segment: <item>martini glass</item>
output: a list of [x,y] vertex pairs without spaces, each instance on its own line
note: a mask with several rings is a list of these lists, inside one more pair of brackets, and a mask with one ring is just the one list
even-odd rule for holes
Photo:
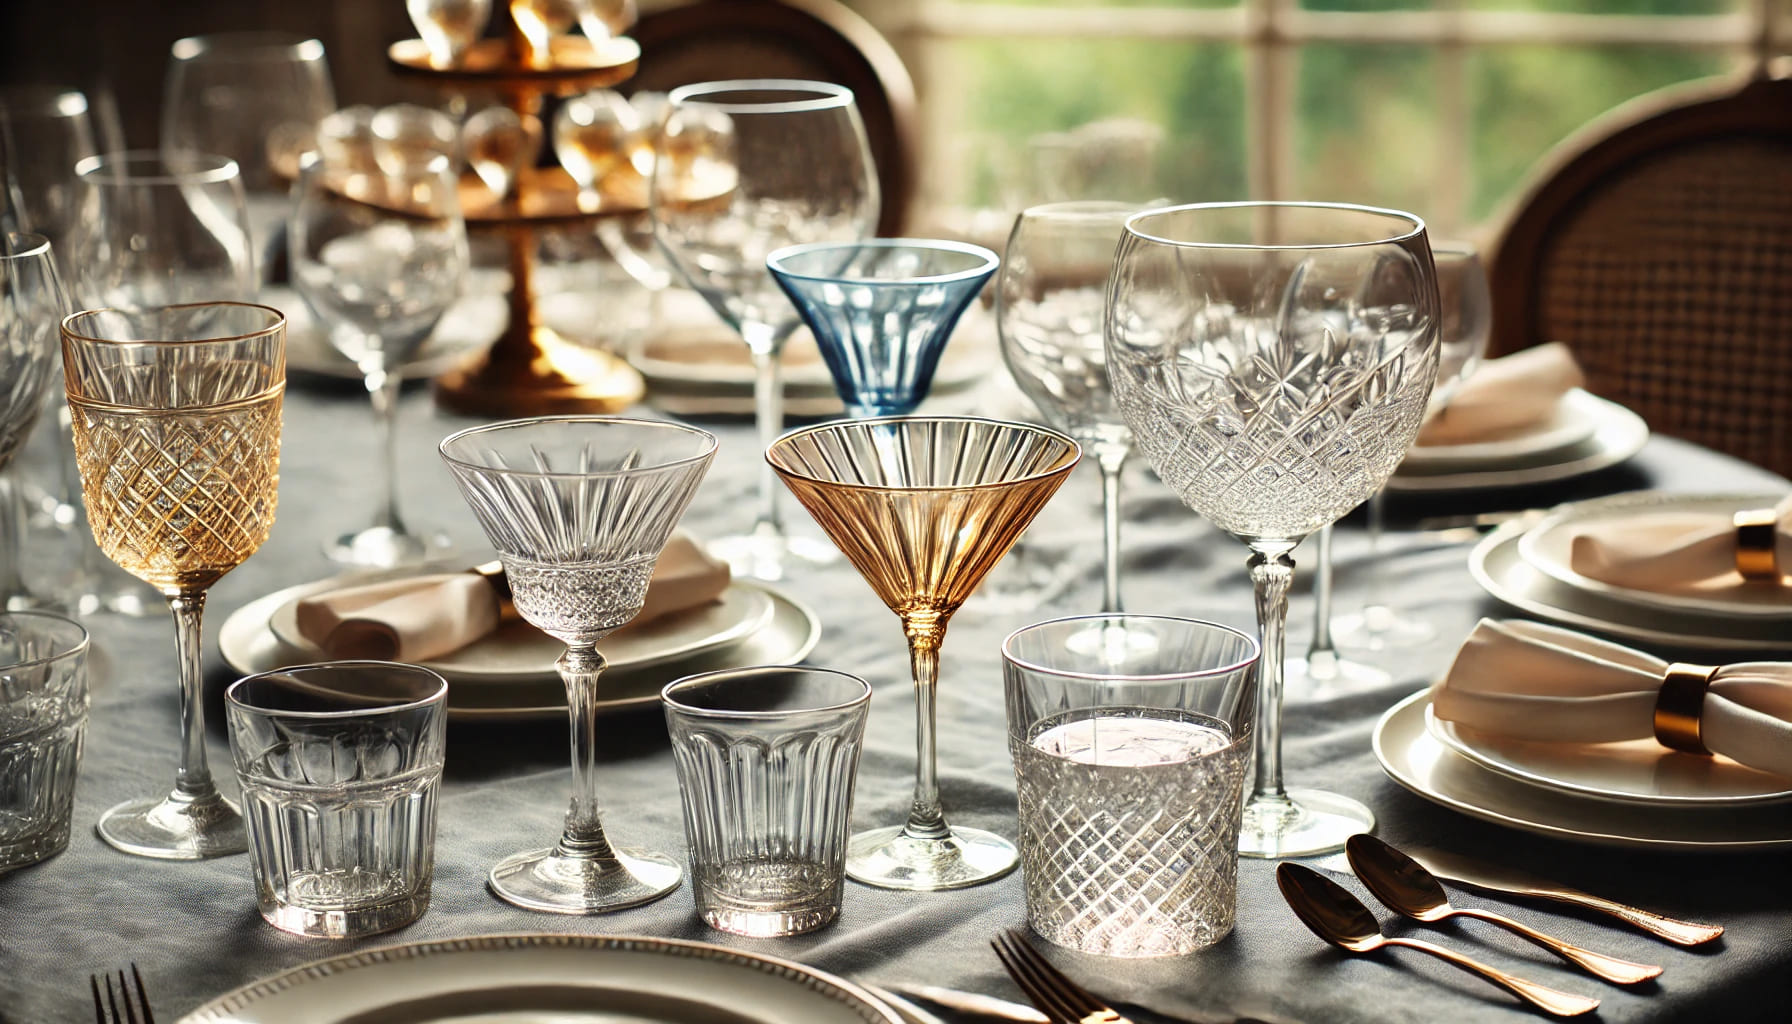
[[715,453],[716,439],[706,432],[669,423],[611,417],[554,417],[497,423],[456,432],[441,443],[441,453],[500,558],[520,617],[568,646],[555,665],[568,691],[575,790],[560,841],[551,848],[517,853],[490,870],[488,884],[499,898],[526,909],[565,914],[594,914],[648,903],[676,889],[682,875],[678,863],[660,854],[612,848],[602,826],[595,790],[595,719],[598,678],[606,663],[596,644],[640,613],[656,561]]
[[1046,428],[966,417],[893,417],[832,422],[784,434],[766,452],[770,465],[888,607],[900,617],[908,644],[916,693],[918,769],[913,802],[906,824],[859,833],[849,841],[846,874],[862,883],[891,889],[938,890],[969,886],[1007,874],[1018,861],[1014,845],[989,832],[947,825],[940,800],[936,772],[935,705],[939,648],[949,619],[1067,478],[1081,454],[1073,439]]
[[909,414],[926,396],[943,350],[958,320],[1000,263],[996,254],[980,246],[947,241],[880,239],[858,242],[805,244],[777,249],[768,256],[766,265],[810,328],[849,415],[860,418]]

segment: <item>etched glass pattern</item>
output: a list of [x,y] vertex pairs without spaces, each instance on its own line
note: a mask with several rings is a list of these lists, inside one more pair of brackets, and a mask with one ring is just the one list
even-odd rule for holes
[[88,639],[83,627],[59,616],[36,612],[0,613],[0,873],[43,860],[63,850],[69,841],[75,785],[89,708],[86,662]]

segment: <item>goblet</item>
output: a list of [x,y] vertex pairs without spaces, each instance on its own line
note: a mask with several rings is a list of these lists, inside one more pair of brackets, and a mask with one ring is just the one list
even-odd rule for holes
[[600,822],[595,773],[595,711],[598,678],[606,663],[596,644],[640,613],[656,560],[713,458],[717,440],[706,432],[670,423],[607,417],[558,417],[506,422],[462,430],[441,442],[441,454],[503,563],[517,611],[527,621],[568,645],[556,665],[568,692],[575,790],[561,839],[553,848],[513,854],[490,870],[489,885],[499,898],[530,910],[588,915],[638,905],[661,897],[677,886],[682,874],[677,862],[658,854],[612,848]]
[[1299,203],[1237,203],[1172,207],[1138,214],[1128,220],[1108,288],[1107,353],[1111,382],[1125,419],[1157,473],[1186,504],[1247,544],[1263,650],[1256,728],[1254,790],[1246,806],[1239,848],[1246,856],[1298,856],[1340,849],[1348,835],[1373,827],[1373,815],[1361,803],[1326,792],[1284,790],[1280,755],[1285,615],[1294,566],[1290,553],[1305,536],[1345,514],[1382,486],[1418,433],[1438,363],[1437,288],[1424,222],[1409,214],[1355,206]]
[[877,239],[858,242],[805,244],[774,250],[766,265],[810,328],[850,416],[901,416],[912,411],[927,395],[940,357],[957,321],[1000,263],[996,254],[980,246],[946,241],[902,239]]
[[284,376],[284,316],[269,307],[236,303],[202,303],[137,311],[107,310],[76,312],[62,321],[64,367],[84,496],[95,540],[107,557],[164,594],[175,621],[181,692],[180,765],[171,795],[122,803],[103,814],[97,828],[104,841],[127,853],[166,859],[201,859],[247,849],[243,818],[217,791],[206,763],[202,698],[202,612],[208,587],[259,549],[272,527],[276,506]]
[[12,466],[45,405],[43,396],[56,363],[56,330],[67,306],[49,239],[37,234],[9,233],[0,236],[0,611],[27,609],[45,604],[27,590],[19,568],[28,516],[24,494]]
[[1007,874],[1018,862],[1014,845],[990,832],[947,825],[939,796],[936,771],[935,708],[939,650],[950,618],[1058,489],[1081,456],[1073,439],[1046,428],[977,418],[908,416],[831,422],[785,434],[768,449],[766,460],[887,606],[900,617],[908,644],[915,687],[918,765],[914,797],[906,824],[853,835],[848,848],[847,875],[866,884],[893,889],[936,890],[969,886]]
[[492,0],[406,0],[407,13],[422,39],[434,66],[445,68],[457,66],[467,50],[481,37],[490,19]]

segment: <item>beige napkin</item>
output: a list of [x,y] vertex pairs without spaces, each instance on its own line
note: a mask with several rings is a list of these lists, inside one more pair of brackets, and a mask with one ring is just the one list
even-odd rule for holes
[[1547,422],[1554,415],[1563,396],[1584,384],[1584,375],[1565,344],[1548,343],[1485,362],[1461,385],[1445,409],[1423,427],[1415,444],[1426,447],[1459,445],[1501,439]]
[[[1736,568],[1737,532],[1730,515],[1644,510],[1627,519],[1579,528],[1571,537],[1570,565],[1575,573],[1618,586],[1648,591],[1713,593],[1727,588],[1758,587],[1764,583],[1745,581]],[[1792,496],[1776,506],[1775,555],[1777,566],[1792,567]]]
[[[476,641],[495,629],[500,619],[500,600],[495,588],[483,578],[468,572],[420,576],[338,589],[301,600],[296,607],[298,631],[332,658],[421,661],[444,655]],[[710,557],[689,535],[673,534],[657,563],[642,610],[625,629],[718,599],[730,583],[728,564]]]
[[[1498,621],[1482,619],[1463,645],[1444,680],[1432,692],[1432,708],[1437,717],[1484,732],[1532,741],[1593,744],[1653,737],[1653,713],[1667,663],[1653,656],[1572,631],[1521,620]],[[1713,679],[1703,703],[1701,734],[1707,749],[1753,768],[1792,778],[1792,662],[1754,662],[1723,666]]]

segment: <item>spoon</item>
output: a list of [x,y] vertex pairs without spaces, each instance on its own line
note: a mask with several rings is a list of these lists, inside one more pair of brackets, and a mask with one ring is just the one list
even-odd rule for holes
[[1588,971],[1596,977],[1618,984],[1635,984],[1658,976],[1663,968],[1602,955],[1545,934],[1499,914],[1482,910],[1451,907],[1441,883],[1424,866],[1390,845],[1365,833],[1349,838],[1345,850],[1353,871],[1373,895],[1395,912],[1407,918],[1429,923],[1460,916],[1479,919],[1500,925]]
[[1373,914],[1348,890],[1306,866],[1285,862],[1277,867],[1277,881],[1286,901],[1303,923],[1324,941],[1352,953],[1368,953],[1395,946],[1423,951],[1485,978],[1546,1013],[1563,1018],[1588,1013],[1598,1007],[1599,1000],[1556,990],[1506,973],[1448,949],[1417,939],[1384,937]]

